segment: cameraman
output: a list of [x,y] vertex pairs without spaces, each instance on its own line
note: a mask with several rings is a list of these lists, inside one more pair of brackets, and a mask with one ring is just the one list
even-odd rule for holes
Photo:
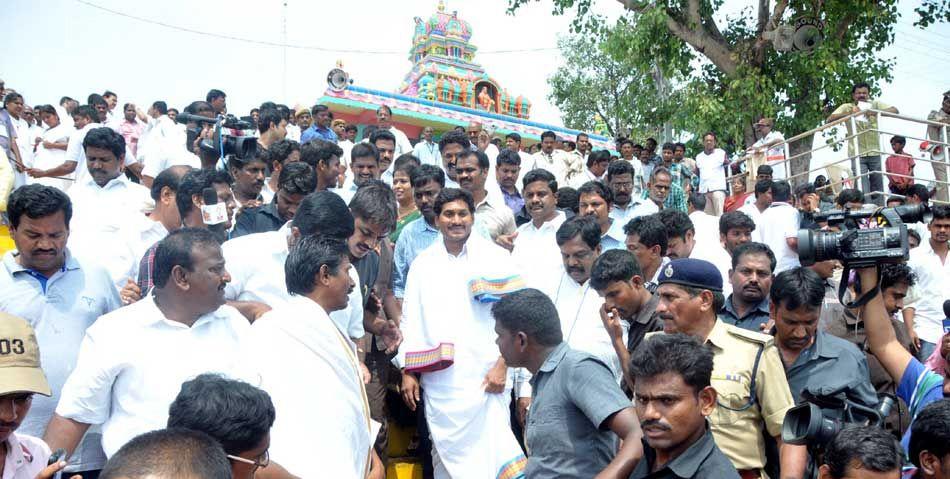
[[901,447],[891,434],[883,429],[871,426],[853,426],[842,429],[829,444],[824,455],[819,471],[819,479],[841,479],[862,477],[869,478],[899,478],[903,460]]
[[[911,428],[903,437],[901,443],[905,450],[913,453],[909,446],[912,440],[912,436],[918,428],[916,422],[918,413],[929,404],[939,401],[950,394],[950,383],[946,369],[939,374],[931,371],[907,351],[897,339],[885,308],[883,296],[877,293],[865,306],[862,313],[870,349],[890,375],[898,383],[897,396],[910,406]],[[863,268],[858,270],[861,286],[860,295],[878,285],[877,268]],[[909,458],[920,467],[920,457],[925,453],[919,453]],[[950,460],[944,468],[950,474]],[[948,446],[945,440],[943,447]]]
[[790,389],[797,402],[801,402],[806,390],[817,396],[830,391],[842,391],[849,400],[870,408],[876,407],[879,402],[875,391],[870,384],[867,361],[858,348],[844,340],[818,329],[821,309],[825,294],[824,285],[818,274],[808,268],[799,267],[779,273],[773,281],[770,292],[770,312],[775,324],[773,330],[776,344],[782,357]]

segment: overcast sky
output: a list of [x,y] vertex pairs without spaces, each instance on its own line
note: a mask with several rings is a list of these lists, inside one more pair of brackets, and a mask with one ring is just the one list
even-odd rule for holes
[[[8,47],[0,58],[0,75],[8,85],[24,93],[29,104],[53,103],[65,94],[84,101],[89,92],[116,91],[121,103],[129,101],[146,104],[161,98],[178,107],[203,97],[210,87],[227,91],[229,110],[241,114],[265,100],[310,105],[324,92],[326,73],[341,59],[357,85],[388,91],[395,91],[412,64],[407,59],[416,15],[426,20],[436,9],[437,0],[354,0],[330,2],[323,0],[4,0],[5,29]],[[551,16],[551,0],[525,5],[513,16],[506,15],[507,0],[448,0],[446,11],[456,10],[473,25],[473,43],[480,49],[476,58],[498,82],[514,94],[523,94],[533,102],[533,120],[561,125],[559,113],[547,100],[547,79],[560,63],[555,45],[558,34],[567,34],[571,16]],[[897,27],[897,43],[881,55],[899,57],[892,84],[884,87],[883,99],[918,117],[939,106],[940,94],[950,87],[946,74],[950,61],[950,28],[946,24],[920,31],[911,26],[913,1],[903,1],[900,10],[905,15]],[[269,46],[191,33],[183,29],[281,44],[285,15],[287,44],[336,50],[353,50],[361,53]],[[612,0],[596,0],[594,10],[615,19],[621,12],[620,4]],[[725,12],[736,12],[752,4],[748,1],[728,0]],[[548,49],[539,51],[508,53],[490,53],[509,50]],[[168,26],[144,22],[120,14],[145,18]],[[286,79],[284,75],[284,51],[286,55]],[[95,6],[122,13],[110,13]]]

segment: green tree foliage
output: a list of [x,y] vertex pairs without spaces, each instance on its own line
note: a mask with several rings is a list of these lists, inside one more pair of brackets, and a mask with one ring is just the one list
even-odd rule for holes
[[[776,129],[791,137],[819,126],[835,106],[849,100],[851,84],[867,80],[874,90],[880,82],[889,80],[894,61],[878,59],[877,52],[894,41],[894,25],[898,19],[897,0],[755,0],[739,14],[720,19],[723,0],[668,0],[661,2],[620,0],[629,12],[615,25],[607,25],[601,16],[591,11],[592,0],[554,0],[556,15],[574,9],[573,33],[595,40],[586,48],[639,72],[650,72],[655,68],[672,80],[671,98],[680,104],[675,108],[657,108],[659,115],[643,116],[641,106],[658,101],[654,84],[641,85],[641,92],[650,95],[625,104],[634,112],[625,112],[622,121],[644,121],[646,130],[668,121],[678,130],[698,134],[709,129],[718,132],[720,141],[738,150],[754,142],[752,125],[762,116],[776,119]],[[768,37],[778,27],[803,18],[822,22],[824,41],[810,53],[776,51]],[[948,19],[948,0],[925,0],[917,10],[920,26]],[[794,152],[811,150],[811,137],[792,145]],[[590,65],[575,58],[568,61],[567,68],[588,69]],[[514,14],[521,5],[535,0],[509,0],[509,11]],[[808,157],[793,165],[794,173],[806,170]],[[583,125],[576,110],[565,121]],[[587,104],[594,104],[590,90],[585,92]],[[600,82],[590,81],[593,89]]]

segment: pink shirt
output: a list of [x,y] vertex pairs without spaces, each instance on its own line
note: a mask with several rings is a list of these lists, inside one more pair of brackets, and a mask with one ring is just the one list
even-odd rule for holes
[[8,438],[6,443],[8,452],[6,458],[1,479],[34,479],[46,466],[51,452],[46,443],[41,440],[31,436],[18,434],[14,432]]
[[143,132],[145,125],[136,120],[130,121],[123,120],[119,126],[119,132],[124,138],[132,153],[137,156],[137,143]]

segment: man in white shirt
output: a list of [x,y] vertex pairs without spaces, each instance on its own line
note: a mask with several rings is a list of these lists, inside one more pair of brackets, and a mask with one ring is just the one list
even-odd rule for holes
[[379,130],[386,130],[393,134],[395,138],[395,149],[393,157],[397,158],[403,154],[408,153],[412,153],[413,150],[412,145],[405,133],[398,129],[392,125],[392,111],[387,105],[381,105],[376,112],[377,125]]
[[159,241],[165,238],[169,233],[178,229],[182,226],[182,219],[177,204],[177,193],[184,176],[193,169],[188,166],[179,165],[170,167],[158,175],[152,183],[149,194],[156,205],[147,217],[143,216],[130,225],[129,245],[134,259],[135,279],[138,275],[139,261],[148,249]]
[[780,132],[773,130],[774,122],[771,118],[761,118],[755,125],[755,134],[758,139],[751,147],[746,150],[747,172],[757,171],[759,166],[768,164],[772,169],[772,179],[779,180],[787,178],[787,170],[785,160],[785,150],[783,146],[777,146],[785,141],[784,135]]
[[148,187],[161,172],[170,167],[178,165],[184,165],[193,168],[201,168],[201,159],[186,148],[187,134],[168,115],[168,109],[164,101],[154,102],[148,113],[154,118],[149,123],[147,130],[139,144],[139,158],[144,164],[142,175],[142,184]]
[[772,204],[772,197],[771,188],[772,184],[771,180],[760,180],[755,183],[754,202],[748,202],[738,209],[738,211],[745,213],[758,225],[763,212]]
[[[935,205],[931,207],[933,218],[928,226],[930,239],[911,251],[908,264],[917,276],[917,283],[914,287],[919,299],[910,307],[914,312],[909,316],[913,318],[907,325],[908,332],[913,332],[911,339],[921,344],[919,357],[928,358],[934,349],[940,347],[940,339],[944,331],[942,322],[945,318],[943,311],[943,302],[950,298],[950,265],[947,261],[950,236],[950,207],[943,205]],[[905,322],[909,315],[904,314]]]
[[726,193],[726,181],[728,162],[725,151],[716,147],[717,143],[717,135],[712,132],[707,132],[703,137],[703,152],[697,154],[695,159],[699,172],[700,183],[698,191],[707,197],[706,213],[717,217],[722,214]]
[[589,181],[604,181],[606,173],[611,162],[611,156],[608,150],[598,150],[600,151],[590,152],[586,157],[586,167],[583,172],[574,176],[571,182],[571,186],[576,189]]
[[566,180],[573,175],[582,171],[584,166],[579,161],[575,162],[573,157],[562,150],[556,149],[557,138],[554,132],[550,131],[546,131],[541,134],[541,150],[532,157],[533,161],[527,165],[529,171],[536,168],[542,168],[551,172],[555,177],[559,184],[568,184]]
[[[382,463],[373,451],[374,425],[370,417],[368,401],[355,346],[330,318],[327,314],[347,308],[349,294],[357,287],[348,271],[352,268],[344,241],[324,236],[305,236],[295,243],[286,260],[286,286],[290,296],[286,303],[265,314],[252,327],[253,339],[244,344],[248,363],[259,375],[261,388],[269,393],[279,413],[270,433],[270,457],[297,477],[308,477],[316,470],[329,477],[364,477],[383,468]],[[289,364],[320,380],[309,383],[286,373]]]
[[434,129],[430,126],[425,126],[422,131],[422,136],[413,149],[413,153],[419,160],[421,164],[428,164],[437,166],[441,166],[442,157],[439,153],[439,146],[433,141]]
[[134,276],[136,260],[126,240],[134,225],[140,223],[144,217],[144,212],[152,209],[152,202],[147,188],[129,181],[121,171],[126,144],[121,135],[109,128],[101,127],[90,130],[83,140],[85,161],[84,165],[88,171],[85,179],[76,183],[69,192],[75,213],[71,223],[70,249],[76,256],[104,267],[109,273],[118,289],[122,287]]
[[74,130],[69,118],[60,117],[57,110],[51,106],[47,105],[36,109],[36,113],[49,128],[42,132],[39,137],[32,167],[26,171],[28,176],[27,183],[37,183],[56,187],[65,192],[72,182],[68,179],[39,177],[35,175],[45,171],[60,166],[64,163],[68,141]]
[[[456,171],[460,188],[470,193],[475,201],[475,219],[474,230],[486,238],[496,241],[503,235],[508,236],[515,232],[516,226],[513,213],[502,201],[496,198],[490,198],[485,187],[490,163],[484,152],[470,150],[461,153],[457,160]],[[510,250],[511,246],[507,237],[498,242]]]
[[772,182],[771,188],[772,204],[762,214],[755,229],[756,240],[769,246],[775,255],[777,262],[775,274],[800,266],[797,248],[798,248],[797,237],[800,224],[800,215],[798,210],[788,202],[791,200],[791,187],[786,180]]
[[690,220],[694,226],[695,234],[695,241],[702,245],[709,245],[713,244],[717,245],[720,243],[719,226],[719,218],[712,216],[705,212],[706,203],[707,199],[705,195],[693,193],[689,195],[687,203],[687,212]]
[[353,173],[353,180],[344,184],[342,188],[336,188],[329,190],[339,195],[343,199],[345,203],[349,203],[359,187],[374,179],[378,179],[380,175],[380,159],[379,152],[374,145],[367,143],[357,143],[351,151],[351,169]]
[[525,177],[523,187],[525,202],[525,208],[531,217],[530,221],[518,227],[514,242],[512,257],[519,267],[522,275],[530,287],[539,287],[553,276],[559,273],[561,268],[560,253],[556,239],[556,232],[566,219],[565,213],[557,209],[557,202],[556,198],[557,184],[553,174],[545,170],[537,169],[528,173]]
[[[67,196],[53,186],[29,185],[17,189],[11,196],[8,208],[12,226],[10,231],[17,249],[5,253],[0,268],[0,311],[25,319],[35,331],[37,342],[41,345],[40,358],[52,392],[45,397],[34,396],[31,413],[21,424],[20,432],[41,438],[54,411],[62,389],[76,362],[84,332],[98,317],[120,308],[119,298],[111,279],[105,271],[92,265],[78,262],[66,248],[72,206]],[[87,435],[69,460],[70,472],[101,470],[105,463],[100,433],[92,433]]]
[[635,171],[631,163],[624,161],[614,161],[608,166],[606,177],[606,183],[612,193],[612,200],[609,217],[624,226],[633,217],[633,213],[641,202],[642,189],[638,188],[634,181]]
[[185,228],[171,234],[159,244],[155,259],[155,287],[151,295],[136,303],[103,316],[87,329],[74,370],[67,380],[54,416],[46,430],[44,439],[53,449],[64,448],[71,453],[91,425],[102,425],[102,446],[107,456],[111,456],[129,440],[145,432],[163,428],[167,421],[169,407],[184,381],[208,371],[238,378],[243,355],[240,346],[250,332],[250,324],[237,310],[225,305],[224,290],[229,278],[217,239],[208,229]]
[[[83,144],[86,136],[91,130],[104,127],[96,121],[98,114],[94,108],[86,105],[77,108],[73,115],[76,131],[70,136],[66,152],[65,162],[60,166],[32,175],[36,177],[54,177],[75,176],[75,184],[79,184],[88,180],[89,174],[86,162],[86,156]],[[122,166],[129,168],[138,163],[131,151],[125,144]],[[138,168],[138,175],[143,169]]]
[[[668,245],[667,254],[670,260],[685,258],[701,259],[713,264],[717,269],[723,279],[728,279],[728,273],[731,268],[731,258],[719,242],[717,237],[713,244],[698,242],[696,235],[696,228],[689,216],[678,210],[667,209],[660,212],[657,218],[667,227]],[[731,284],[723,281],[723,290],[731,294]]]
[[496,477],[501,471],[517,478],[523,471],[526,460],[510,428],[511,375],[495,344],[494,321],[489,308],[496,298],[524,287],[523,280],[514,272],[508,252],[476,234],[472,234],[475,205],[471,195],[463,190],[446,188],[439,193],[434,206],[442,238],[416,257],[409,272],[403,306],[402,330],[405,340],[394,362],[403,370],[401,391],[404,402],[414,411],[421,395],[425,401],[425,414],[433,443],[432,453],[435,478],[464,477]]
[[370,136],[369,143],[376,147],[379,155],[379,176],[376,178],[381,180],[388,185],[391,185],[394,172],[394,156],[396,140],[394,135],[389,130],[376,130]]

